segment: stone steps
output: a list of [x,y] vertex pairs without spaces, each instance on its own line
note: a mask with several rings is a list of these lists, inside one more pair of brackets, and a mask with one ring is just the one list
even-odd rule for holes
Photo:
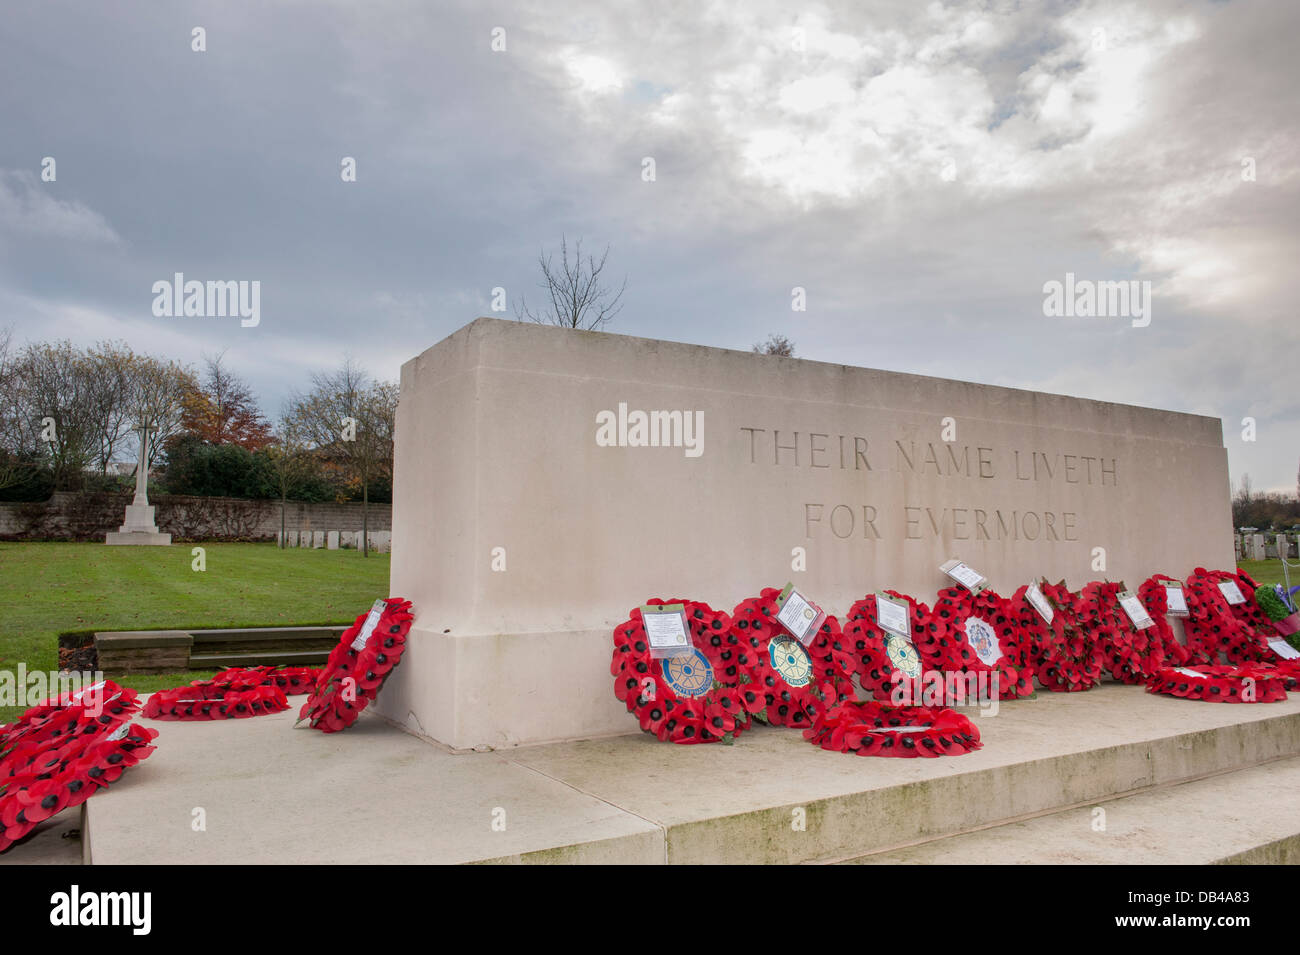
[[165,631],[99,632],[94,635],[100,669],[107,673],[164,673],[232,667],[269,665],[308,666],[323,664],[347,627],[339,626],[276,627]]
[[218,670],[232,667],[277,666],[318,666],[324,664],[328,658],[330,650],[322,650],[299,651],[275,650],[255,652],[195,653],[190,656],[188,669],[200,671],[210,669]]
[[1300,864],[1300,802],[1292,797],[1300,786],[1300,758],[1291,758],[1049,814],[848,860],[852,864],[1084,864]]
[[[1042,838],[1024,840],[1034,862],[1076,849],[1077,815],[1100,803],[1108,810],[1108,835],[1118,839],[1153,824],[1161,799],[1184,796],[1204,834],[1196,859],[1291,857],[1290,823],[1238,837],[1239,806],[1193,795],[1229,784],[1254,806],[1271,787],[1276,801],[1287,798],[1300,757],[1300,694],[1280,703],[1230,706],[1175,700],[1110,683],[1087,693],[1050,695],[1003,705],[995,716],[972,713],[986,746],[966,756],[926,760],[865,758],[819,750],[793,730],[756,727],[729,746],[670,746],[642,734],[459,755],[403,732],[368,713],[347,733],[328,735],[292,727],[298,699],[289,713],[222,723],[159,723],[158,752],[88,804],[85,851],[94,862],[247,862],[249,844],[274,862],[443,862],[806,863],[875,857],[996,838],[1010,826],[1042,826]],[[208,818],[238,839],[191,832],[192,808],[205,807]],[[499,813],[505,829],[492,828]]]

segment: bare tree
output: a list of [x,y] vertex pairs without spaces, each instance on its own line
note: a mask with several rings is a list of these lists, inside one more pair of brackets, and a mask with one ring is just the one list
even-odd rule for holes
[[100,343],[86,353],[91,402],[93,411],[99,470],[104,475],[133,428],[130,401],[138,359],[125,343]]
[[794,343],[785,336],[771,333],[766,342],[756,344],[752,346],[752,351],[757,354],[772,355],[784,357],[794,357]]
[[1249,473],[1244,473],[1241,479],[1237,498],[1244,504],[1250,504],[1254,498],[1253,487]]
[[34,445],[24,440],[23,429],[18,425],[22,402],[18,391],[19,381],[16,369],[17,361],[12,349],[12,328],[0,328],[0,489],[20,484],[38,456]]
[[313,374],[311,391],[293,396],[288,416],[301,440],[325,458],[337,462],[360,487],[363,505],[362,554],[368,557],[368,507],[370,486],[378,479],[392,474],[394,424],[398,390],[395,384],[373,382],[364,370],[349,358],[334,372]]
[[139,356],[134,365],[128,405],[135,426],[146,424],[152,433],[146,466],[151,470],[168,440],[181,431],[185,397],[198,387],[193,372],[187,367],[175,361],[165,361],[148,356]]
[[316,462],[304,440],[301,429],[291,413],[290,407],[286,405],[276,429],[273,442],[264,448],[271,463],[274,483],[280,497],[281,522],[280,535],[280,548],[286,547],[286,516],[288,496],[300,488],[316,469]]
[[87,466],[94,460],[98,446],[95,405],[89,359],[68,341],[28,344],[20,354],[12,373],[16,379],[15,426],[22,444],[44,446],[56,490],[74,490],[81,488]]
[[580,237],[575,244],[575,251],[571,261],[567,248],[567,238],[561,237],[561,262],[556,266],[550,253],[539,254],[539,263],[544,280],[540,285],[545,292],[547,301],[538,312],[531,311],[522,295],[515,310],[517,319],[571,328],[593,330],[601,328],[622,310],[621,299],[627,283],[626,276],[616,293],[604,284],[602,277],[609,251],[608,245],[599,260],[589,255],[584,262]]

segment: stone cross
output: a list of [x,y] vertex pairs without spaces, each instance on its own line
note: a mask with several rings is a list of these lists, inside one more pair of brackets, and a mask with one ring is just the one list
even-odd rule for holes
[[132,429],[140,434],[140,449],[136,480],[136,487],[133,505],[143,506],[148,505],[147,492],[149,433],[154,430],[146,423],[141,423]]
[[151,545],[166,546],[170,544],[171,534],[159,532],[154,519],[154,508],[148,504],[147,494],[149,433],[156,430],[143,421],[133,429],[140,434],[140,447],[136,478],[136,489],[133,502],[125,508],[125,520],[117,532],[108,532],[105,542],[110,545]]

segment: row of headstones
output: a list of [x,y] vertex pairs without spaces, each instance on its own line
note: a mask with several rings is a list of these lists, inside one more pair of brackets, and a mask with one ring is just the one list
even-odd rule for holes
[[1277,534],[1272,541],[1268,540],[1265,534],[1243,534],[1236,537],[1237,559],[1264,560],[1280,556],[1288,557],[1300,553],[1300,535],[1297,536],[1294,544],[1285,534]]
[[[360,549],[362,545],[362,531],[289,531],[284,533],[282,542],[281,532],[277,532],[277,544],[290,548],[345,549]],[[369,550],[386,553],[391,550],[391,531],[370,531],[367,535]]]

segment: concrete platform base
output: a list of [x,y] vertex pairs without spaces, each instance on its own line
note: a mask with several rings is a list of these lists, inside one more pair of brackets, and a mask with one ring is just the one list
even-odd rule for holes
[[[966,756],[928,760],[862,758],[819,750],[794,731],[757,727],[729,746],[672,747],[642,735],[516,748],[503,752],[454,754],[420,740],[367,713],[353,730],[331,736],[292,727],[295,712],[222,723],[161,723],[157,753],[87,805],[83,845],[87,862],[106,863],[739,862],[915,861],[987,860],[991,839],[1008,852],[1007,827],[1024,826],[1026,861],[1260,861],[1290,858],[1300,831],[1300,812],[1284,808],[1300,771],[1300,696],[1278,704],[1228,706],[1153,697],[1139,688],[1107,684],[1095,691],[1004,704],[996,717],[976,717],[986,748]],[[1107,829],[1090,827],[1094,805],[1106,808]]]
[[169,546],[171,542],[171,533],[143,532],[136,531],[134,532],[107,532],[105,543],[109,545],[124,546]]

